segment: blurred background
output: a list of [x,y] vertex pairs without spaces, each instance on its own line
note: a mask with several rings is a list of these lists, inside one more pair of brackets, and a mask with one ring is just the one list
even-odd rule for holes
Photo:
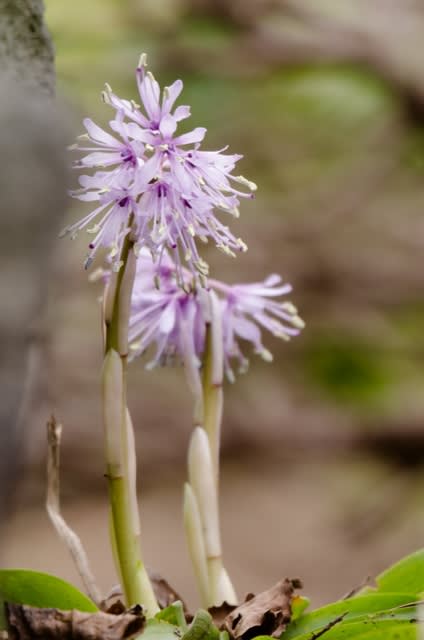
[[[250,371],[226,388],[223,440],[222,511],[225,562],[240,594],[265,589],[283,576],[301,577],[315,605],[337,598],[400,557],[422,545],[424,526],[424,335],[424,286],[422,260],[424,237],[424,63],[421,53],[424,34],[424,0],[125,0],[46,0],[46,21],[56,48],[57,92],[68,108],[75,133],[82,132],[80,122],[86,115],[105,125],[112,114],[99,98],[105,81],[119,96],[138,101],[134,76],[139,54],[147,51],[150,68],[163,86],[181,77],[185,87],[180,103],[192,106],[190,125],[208,127],[204,148],[216,149],[228,144],[231,152],[244,154],[239,171],[258,184],[256,201],[244,203],[234,229],[248,244],[249,252],[234,261],[211,252],[208,257],[216,277],[235,282],[258,280],[275,271],[294,286],[292,297],[308,327],[289,345],[266,336],[265,343],[275,356],[271,365],[252,357]],[[1,556],[2,566],[25,566],[53,572],[78,584],[78,576],[44,514],[45,423],[52,411],[63,424],[62,493],[64,516],[82,537],[104,592],[116,582],[108,545],[106,487],[103,476],[99,383],[101,360],[99,286],[89,282],[82,266],[88,240],[82,235],[74,242],[63,240],[54,242],[44,313],[43,365],[38,372],[47,382],[27,407],[25,457],[13,510],[4,522]],[[140,458],[144,556],[191,604],[197,603],[182,531],[181,507],[185,454],[190,434],[191,407],[182,372],[176,369],[145,371],[140,360],[131,366],[130,399]],[[62,209],[51,222],[55,234],[64,226]],[[84,211],[72,204],[65,216],[70,223]]]

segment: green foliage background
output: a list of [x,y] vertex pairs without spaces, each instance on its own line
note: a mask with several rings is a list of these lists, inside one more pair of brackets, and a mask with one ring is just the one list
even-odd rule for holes
[[[45,0],[47,21],[55,42],[58,92],[69,105],[77,134],[86,115],[105,125],[111,113],[99,98],[105,81],[120,95],[138,100],[133,73],[140,53],[147,51],[150,67],[163,86],[180,76],[186,85],[180,101],[193,107],[189,126],[207,126],[206,148],[230,147],[230,151],[244,154],[239,170],[259,185],[255,202],[244,203],[234,229],[248,244],[249,252],[233,262],[211,252],[208,256],[215,275],[231,282],[256,281],[277,271],[294,286],[292,297],[307,325],[301,337],[287,344],[266,336],[265,343],[275,356],[272,366],[251,356],[251,371],[226,389],[223,437],[224,476],[222,481],[224,538],[228,566],[240,591],[266,588],[282,575],[301,575],[315,604],[328,601],[422,544],[424,375],[423,356],[424,290],[422,272],[424,191],[423,66],[419,55],[424,35],[424,16],[420,4],[401,0],[388,3],[382,20],[376,0],[320,0],[296,4],[320,15],[298,17],[292,2],[204,0]],[[87,239],[83,234],[76,242],[57,241],[50,285],[50,358],[44,375],[49,379],[49,404],[33,422],[40,426],[53,405],[65,426],[62,474],[64,503],[94,558],[95,570],[106,590],[114,580],[105,531],[104,494],[98,379],[101,355],[97,285],[89,284],[82,268]],[[186,449],[191,423],[190,398],[179,370],[144,371],[141,361],[132,365],[129,397],[140,453],[146,558],[192,598],[179,518]],[[65,563],[62,547],[34,558],[25,541],[30,528],[41,549],[56,543],[41,510],[44,493],[44,432],[34,429],[32,473],[26,473],[26,508],[13,526],[5,547],[9,562],[55,573],[57,562]],[[67,215],[70,223],[83,213],[73,205]],[[170,534],[162,545],[163,527]],[[68,565],[66,577],[76,576]]]
[[[424,409],[419,390],[423,381],[420,353],[423,285],[413,275],[418,246],[407,249],[421,214],[424,159],[421,125],[405,120],[405,106],[396,88],[373,69],[347,62],[306,60],[300,64],[268,63],[249,51],[249,40],[243,27],[224,13],[199,10],[196,3],[93,0],[89,3],[47,0],[47,18],[56,43],[59,88],[82,113],[106,123],[108,112],[98,99],[105,79],[118,94],[137,99],[133,73],[140,51],[148,51],[151,67],[163,84],[181,76],[185,84],[184,101],[192,105],[192,125],[208,126],[207,146],[227,145],[245,154],[242,170],[260,185],[256,205],[243,207],[240,231],[248,239],[253,255],[234,265],[218,265],[219,273],[235,273],[238,278],[261,277],[270,269],[283,272],[296,286],[294,297],[309,326],[304,338],[289,348],[271,345],[283,359],[282,374],[294,365],[311,401],[318,396],[352,415],[382,419],[404,411],[407,405],[412,414]],[[246,33],[259,31],[270,17],[259,15]],[[390,286],[395,261],[399,263],[401,276]],[[381,163],[388,164],[387,179],[380,177]],[[280,18],[282,42],[288,28]],[[367,180],[371,183],[362,196],[358,194]]]

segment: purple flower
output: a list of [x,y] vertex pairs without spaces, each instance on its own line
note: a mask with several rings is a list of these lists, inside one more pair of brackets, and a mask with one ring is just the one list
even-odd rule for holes
[[80,181],[82,189],[78,191],[74,191],[72,195],[77,198],[84,201],[97,201],[101,203],[91,213],[75,224],[66,228],[60,235],[69,233],[73,239],[81,229],[85,228],[88,233],[94,236],[89,245],[89,252],[86,258],[85,267],[89,267],[93,261],[96,252],[99,247],[110,249],[109,256],[113,270],[119,270],[121,265],[119,258],[124,240],[130,230],[129,223],[131,214],[135,215],[137,204],[130,187],[131,179],[127,174],[111,174],[104,172],[99,172],[92,176],[81,176]]
[[255,352],[266,361],[272,361],[272,355],[269,350],[265,348],[262,342],[261,328],[267,330],[276,337],[287,340],[297,335],[304,326],[304,322],[298,315],[296,307],[290,302],[277,302],[271,299],[290,293],[292,289],[291,284],[283,284],[280,275],[272,274],[262,282],[247,284],[228,285],[216,280],[210,281],[210,286],[222,295],[222,318],[225,367],[228,376],[231,380],[233,376],[230,362],[234,357],[239,363],[239,372],[246,370],[248,363],[239,346],[239,339],[252,343]]
[[132,306],[129,327],[129,338],[134,356],[143,353],[153,344],[157,347],[155,354],[146,366],[152,368],[159,364],[169,364],[175,361],[184,361],[191,366],[199,367],[205,339],[205,325],[201,301],[202,293],[191,289],[191,274],[185,270],[186,280],[183,288],[177,284],[177,269],[165,252],[159,265],[154,263],[150,255],[146,250],[142,250],[137,260],[137,271],[132,298]]
[[86,141],[91,142],[93,146],[87,146],[71,145],[70,150],[89,151],[90,153],[81,159],[74,162],[73,167],[78,168],[86,167],[89,168],[97,167],[120,166],[123,168],[130,167],[135,168],[139,157],[143,157],[144,151],[144,145],[137,141],[131,141],[125,133],[125,129],[123,126],[123,113],[118,111],[116,119],[110,122],[111,128],[115,130],[122,139],[119,139],[105,131],[88,118],[82,120],[87,132],[78,138],[81,141]]
[[251,198],[256,186],[241,176],[235,176],[232,172],[241,156],[224,154],[225,149],[217,151],[200,151],[200,145],[207,129],[199,128],[176,136],[177,124],[191,114],[188,106],[173,107],[182,90],[183,84],[178,80],[162,91],[151,73],[146,70],[146,56],[142,55],[136,72],[138,88],[142,105],[118,98],[107,85],[103,98],[117,112],[109,124],[113,133],[106,132],[89,119],[83,120],[87,133],[81,138],[89,143],[77,143],[72,148],[84,153],[83,157],[74,163],[74,168],[96,169],[93,176],[82,175],[79,179],[81,188],[71,192],[72,196],[81,200],[100,202],[100,206],[77,223],[66,228],[63,233],[73,234],[93,223],[98,235],[91,244],[86,264],[91,263],[99,246],[110,248],[115,259],[115,267],[119,268],[119,256],[124,238],[131,231],[133,240],[139,249],[146,247],[150,250],[154,259],[160,261],[165,248],[172,253],[181,279],[184,262],[193,273],[204,279],[209,268],[199,254],[196,243],[199,238],[206,243],[210,238],[224,253],[232,256],[247,249],[243,241],[235,236],[217,217],[217,211],[238,218],[240,197]]
[[156,351],[148,364],[148,368],[178,360],[191,368],[200,367],[205,348],[205,327],[210,318],[210,306],[207,300],[211,290],[218,299],[218,320],[221,324],[225,370],[229,380],[235,379],[231,364],[234,359],[238,362],[238,372],[246,371],[248,361],[240,349],[240,341],[250,342],[255,352],[269,362],[272,358],[270,352],[263,346],[261,329],[267,330],[277,337],[287,340],[299,334],[304,325],[295,308],[290,302],[282,302],[274,299],[291,292],[291,285],[283,284],[279,275],[271,275],[262,282],[249,284],[228,285],[218,280],[209,280],[209,290],[196,286],[192,274],[186,268],[182,269],[183,287],[177,281],[179,271],[168,254],[164,253],[161,264],[154,263],[148,252],[144,250],[139,256],[131,309],[129,335],[134,355],[139,355],[155,344]]
[[[136,77],[140,98],[145,111],[145,115],[140,111],[140,107],[133,101],[123,100],[113,93],[109,85],[105,86],[103,97],[104,101],[110,103],[117,111],[121,111],[131,120],[138,124],[141,128],[154,135],[162,129],[166,135],[167,118],[171,118],[175,123],[190,117],[190,106],[180,106],[175,109],[173,114],[171,114],[172,109],[183,88],[182,80],[176,80],[171,86],[164,89],[162,99],[159,85],[151,73],[146,71],[147,65],[147,54],[141,54],[136,73]],[[152,142],[153,138],[148,138],[146,142]]]

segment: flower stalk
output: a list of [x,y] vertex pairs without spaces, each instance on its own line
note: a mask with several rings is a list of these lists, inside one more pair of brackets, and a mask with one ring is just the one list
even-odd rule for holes
[[184,487],[184,498],[183,511],[184,525],[190,557],[199,592],[202,607],[208,608],[209,604],[209,585],[208,568],[206,558],[206,554],[201,517],[196,496],[191,485],[187,482]]
[[[199,403],[198,395],[194,394],[194,422],[195,426],[189,446],[188,459],[189,482],[186,486],[184,500],[184,520],[189,551],[203,605],[207,607],[218,605],[225,601],[231,604],[237,604],[238,600],[228,574],[223,565],[219,512],[219,457],[223,399],[223,383],[224,361],[222,327],[218,298],[212,290],[208,297],[209,306],[208,321],[206,325],[205,348],[201,386],[202,399]],[[200,405],[203,410],[199,421],[198,413]]]
[[[208,581],[208,599],[207,606],[219,605],[223,600],[220,590],[220,577],[223,566],[220,534],[217,493],[215,483],[215,478],[208,438],[203,428],[197,426],[192,435],[188,455],[189,482],[193,492],[199,512],[202,529],[202,533]],[[201,546],[200,540],[196,543]]]
[[131,295],[135,272],[135,258],[132,241],[129,233],[124,242],[120,258],[120,270],[114,273],[107,292],[104,310],[105,334],[105,354],[102,381],[106,463],[109,497],[111,512],[111,535],[115,558],[127,606],[142,604],[150,617],[159,610],[152,586],[142,559],[140,545],[140,529],[136,489],[136,472],[133,429],[126,401],[126,373],[128,349],[128,325]]
[[203,362],[202,382],[203,402],[203,426],[208,436],[215,478],[216,489],[218,492],[219,480],[219,464],[221,429],[223,410],[223,399],[224,355],[222,328],[219,306],[219,302],[215,293],[211,291],[209,296],[210,306],[210,321],[206,324],[205,351]]

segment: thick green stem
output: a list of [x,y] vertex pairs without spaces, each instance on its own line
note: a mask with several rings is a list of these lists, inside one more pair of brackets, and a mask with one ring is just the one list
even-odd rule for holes
[[111,513],[112,541],[127,606],[142,604],[150,617],[159,610],[150,580],[143,564],[140,547],[140,530],[138,508],[136,497],[136,482],[133,432],[126,401],[126,376],[128,345],[128,325],[131,295],[135,272],[135,259],[132,240],[127,236],[121,254],[121,269],[113,274],[108,289],[105,305],[105,355],[103,371],[103,396],[107,475]]
[[129,326],[123,327],[123,320],[128,318],[132,287],[133,287],[134,274],[133,270],[135,257],[134,255],[133,244],[128,233],[124,242],[120,258],[120,262],[121,266],[118,272],[113,272],[108,288],[106,304],[105,305],[105,321],[106,329],[105,352],[112,348],[119,352],[123,357],[127,357],[127,349],[128,345],[123,344],[120,335],[123,329],[127,332]]

